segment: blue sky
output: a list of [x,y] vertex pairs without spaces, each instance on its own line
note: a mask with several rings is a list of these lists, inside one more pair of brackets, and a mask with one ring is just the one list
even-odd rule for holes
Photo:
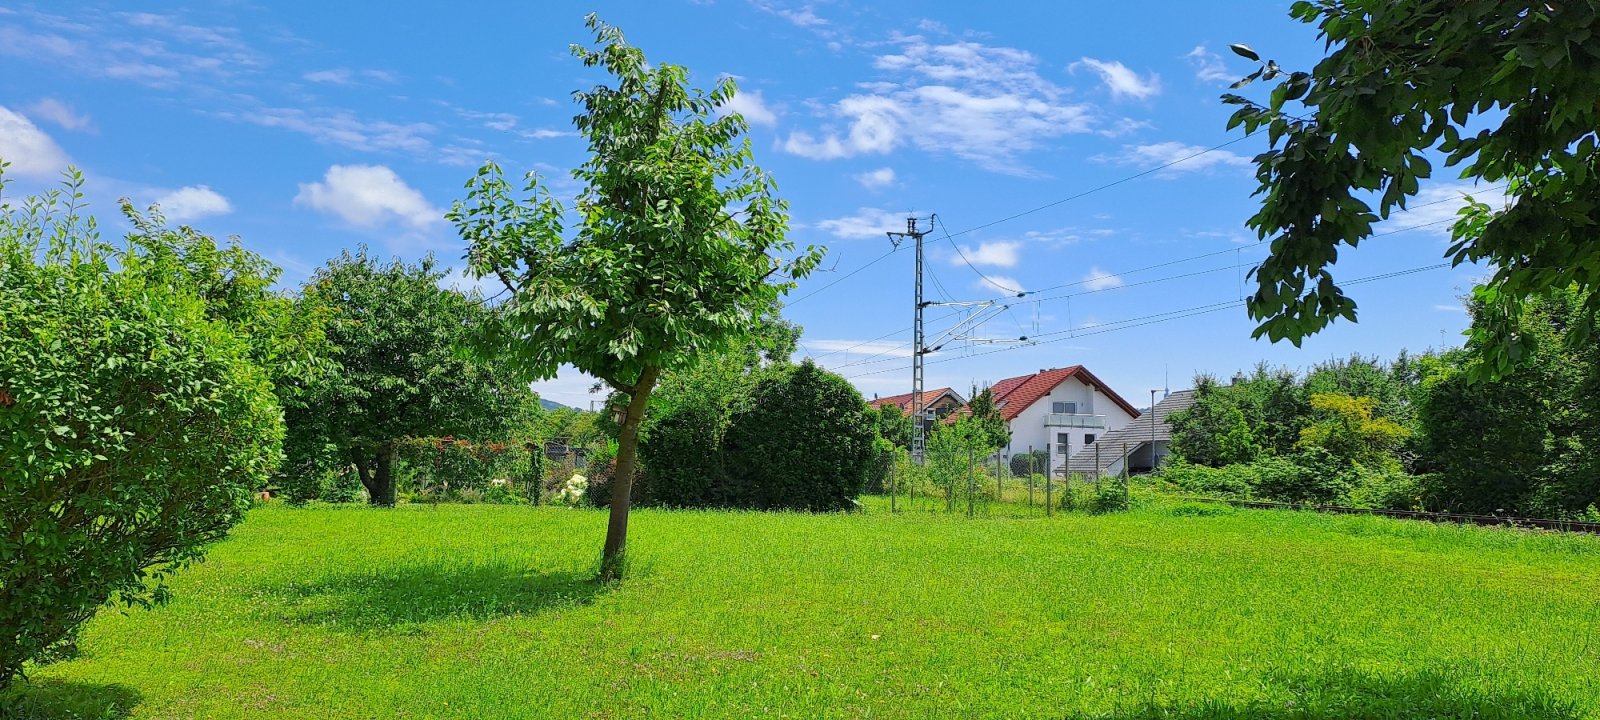
[[[785,0],[664,0],[651,3],[479,3],[453,10],[416,2],[8,3],[0,9],[0,153],[12,163],[10,197],[47,187],[69,162],[86,172],[94,209],[111,216],[117,196],[161,204],[169,217],[242,242],[281,265],[291,286],[341,249],[359,244],[411,258],[430,251],[455,267],[464,248],[442,216],[478,163],[491,157],[515,172],[539,169],[571,193],[565,172],[583,159],[569,94],[598,80],[567,54],[568,43],[586,41],[582,15],[596,9],[655,60],[686,65],[705,86],[724,73],[741,79],[736,107],[750,122],[756,155],[792,204],[794,241],[831,248],[823,269],[792,294],[787,316],[804,327],[803,353],[851,378],[868,397],[908,391],[912,253],[892,253],[883,231],[903,228],[907,212],[942,220],[927,240],[929,299],[980,300],[1004,296],[999,287],[1044,291],[1013,302],[977,332],[986,337],[1036,336],[1051,341],[1023,347],[953,343],[929,358],[928,385],[962,388],[1044,368],[1083,363],[1138,406],[1165,383],[1185,388],[1196,371],[1228,375],[1259,360],[1299,367],[1354,352],[1383,355],[1456,343],[1467,321],[1458,301],[1482,269],[1435,270],[1349,287],[1360,304],[1360,324],[1342,323],[1296,347],[1249,339],[1253,324],[1238,306],[1201,314],[1180,312],[1239,300],[1243,270],[1265,254],[1244,222],[1255,210],[1249,160],[1265,143],[1252,137],[1100,191],[1086,192],[1241,137],[1223,130],[1229,111],[1216,97],[1251,65],[1226,47],[1244,41],[1290,68],[1310,68],[1322,53],[1312,30],[1286,17],[1288,2],[1122,3],[789,2]],[[1427,204],[1392,219],[1363,247],[1342,253],[1335,276],[1347,280],[1439,263],[1464,184],[1444,172],[1415,202]],[[587,380],[569,372],[537,386],[549,400],[587,407]],[[931,308],[929,333],[943,332],[954,309]]]

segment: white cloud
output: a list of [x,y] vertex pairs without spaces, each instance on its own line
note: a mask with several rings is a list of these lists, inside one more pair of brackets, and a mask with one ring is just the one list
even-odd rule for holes
[[160,196],[154,201],[160,207],[164,216],[169,220],[181,223],[206,217],[226,214],[232,211],[231,203],[223,196],[205,185],[187,186]]
[[1196,77],[1203,82],[1229,84],[1239,79],[1243,75],[1233,73],[1228,70],[1223,58],[1216,53],[1210,51],[1203,45],[1199,45],[1182,57],[1195,69]]
[[[981,265],[1001,267],[1014,267],[1018,261],[1018,253],[1021,243],[1015,242],[987,242],[979,244],[976,248],[970,246],[963,246],[962,251],[967,261],[975,265]],[[950,259],[951,264],[964,264],[961,255],[953,255]]]
[[765,103],[760,91],[738,91],[732,98],[718,108],[718,113],[723,116],[738,113],[751,125],[775,126],[777,122],[777,115]]
[[526,138],[539,140],[571,136],[576,136],[578,133],[571,131],[564,131],[541,128],[539,129],[519,131],[519,135]]
[[1069,70],[1075,70],[1080,67],[1087,67],[1099,74],[1107,87],[1115,98],[1147,99],[1160,93],[1159,77],[1153,73],[1146,78],[1141,76],[1118,61],[1104,61],[1092,58],[1085,57],[1069,66]]
[[1018,280],[1008,276],[988,274],[974,282],[974,287],[986,292],[995,292],[1007,294],[1013,294],[1025,291],[1025,287]]
[[1114,274],[1102,270],[1097,267],[1093,267],[1081,282],[1089,291],[1098,291],[1122,286],[1124,282],[1122,278]]
[[813,29],[828,25],[828,21],[816,14],[811,5],[805,5],[797,9],[782,7],[774,2],[759,0],[752,0],[752,4],[759,9],[782,18],[787,21],[799,27]]
[[339,146],[358,151],[396,151],[416,155],[430,155],[433,146],[427,136],[437,131],[434,126],[426,123],[396,123],[387,121],[362,119],[347,111],[334,111],[330,113],[313,113],[303,109],[263,107],[254,110],[221,112],[218,116],[265,127],[281,129],[305,135],[320,143]]
[[837,237],[848,239],[871,238],[883,238],[886,232],[905,230],[907,213],[889,211],[873,208],[860,208],[854,215],[820,221],[816,224],[818,228]]
[[886,153],[903,146],[961,157],[993,171],[1029,174],[1016,160],[1050,138],[1093,130],[1092,107],[1064,101],[1068,91],[1038,75],[1038,60],[1027,51],[968,42],[932,44],[917,35],[896,38],[894,52],[877,56],[873,66],[896,80],[862,84],[861,91],[835,102],[825,112],[846,127],[825,127],[818,131],[793,131],[780,146],[790,153],[820,160]]
[[868,341],[841,339],[831,339],[811,340],[802,340],[801,344],[815,353],[839,353],[839,363],[853,357],[858,360],[864,356],[890,357],[897,358],[912,357],[910,342]]
[[353,70],[349,68],[335,68],[331,69],[308,72],[301,77],[309,82],[322,84],[355,85],[361,78],[386,83],[393,83],[397,81],[396,76],[391,72],[379,70]]
[[70,17],[50,14],[29,8],[7,13],[11,23],[0,27],[0,55],[10,55],[91,76],[111,78],[162,89],[202,86],[207,82],[231,80],[266,65],[265,56],[246,45],[238,28],[189,24],[176,16],[147,13],[73,13]]
[[895,171],[889,167],[885,167],[855,175],[854,179],[863,186],[869,189],[881,189],[893,185],[896,179]]
[[24,116],[0,105],[0,160],[10,164],[6,169],[7,174],[23,177],[53,177],[66,169],[70,162],[66,153],[45,133]]
[[353,226],[365,228],[381,227],[395,220],[420,230],[442,220],[443,212],[429,204],[420,192],[406,184],[394,171],[383,165],[334,165],[329,168],[322,182],[302,183],[294,202],[324,213],[334,215]]
[[1454,304],[1437,304],[1433,305],[1433,309],[1440,312],[1466,314],[1467,310],[1463,304],[1458,303]]
[[1395,210],[1376,232],[1391,232],[1414,228],[1422,232],[1448,236],[1460,209],[1466,206],[1468,196],[1497,210],[1507,205],[1510,199],[1502,188],[1476,187],[1466,182],[1438,182],[1422,188],[1416,196],[1408,201],[1409,208],[1404,211]]
[[1249,168],[1254,166],[1249,158],[1224,150],[1209,150],[1205,147],[1174,142],[1162,142],[1151,144],[1124,146],[1122,152],[1116,155],[1102,155],[1091,158],[1099,162],[1150,168],[1161,167],[1160,176],[1171,178],[1185,173],[1206,171],[1221,167]]
[[95,128],[89,116],[76,113],[72,107],[54,98],[44,98],[33,104],[26,109],[34,117],[51,122],[67,130],[86,130],[91,131]]

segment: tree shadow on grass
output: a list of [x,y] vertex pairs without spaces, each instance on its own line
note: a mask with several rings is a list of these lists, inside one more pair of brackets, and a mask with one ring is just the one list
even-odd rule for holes
[[1509,683],[1488,684],[1470,673],[1458,671],[1408,671],[1382,676],[1348,670],[1324,675],[1270,676],[1266,684],[1272,689],[1272,701],[1242,701],[1218,700],[1190,706],[1148,705],[1125,712],[1088,716],[1105,720],[1313,720],[1365,720],[1418,718],[1490,720],[1579,720],[1586,717],[1583,710],[1539,687],[1507,689],[1493,685],[1519,684],[1513,676],[1504,676]]
[[120,685],[102,685],[61,681],[50,679],[18,680],[13,688],[0,694],[0,718],[7,720],[115,720],[129,717],[142,698],[136,690]]
[[545,573],[503,564],[477,565],[439,563],[385,568],[370,572],[334,575],[274,588],[269,592],[283,603],[277,610],[283,618],[296,622],[361,631],[415,628],[421,624],[450,620],[483,621],[506,616],[537,614],[557,609],[587,605],[610,589],[589,575],[572,572]]

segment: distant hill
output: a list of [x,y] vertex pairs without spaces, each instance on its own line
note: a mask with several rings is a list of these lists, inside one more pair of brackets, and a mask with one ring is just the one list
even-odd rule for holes
[[542,409],[546,411],[552,411],[564,409],[574,409],[570,407],[544,398],[540,398],[539,401]]

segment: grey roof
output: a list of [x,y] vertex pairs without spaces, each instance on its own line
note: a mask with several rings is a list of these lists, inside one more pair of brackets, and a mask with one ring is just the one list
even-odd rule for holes
[[[1185,390],[1171,393],[1153,408],[1123,427],[1103,434],[1068,460],[1065,469],[1066,473],[1079,473],[1086,476],[1101,474],[1121,458],[1124,444],[1130,454],[1152,441],[1152,431],[1156,442],[1171,442],[1171,427],[1167,420],[1171,414],[1189,407],[1195,403],[1194,390]],[[1096,467],[1096,450],[1099,446],[1099,468]]]

